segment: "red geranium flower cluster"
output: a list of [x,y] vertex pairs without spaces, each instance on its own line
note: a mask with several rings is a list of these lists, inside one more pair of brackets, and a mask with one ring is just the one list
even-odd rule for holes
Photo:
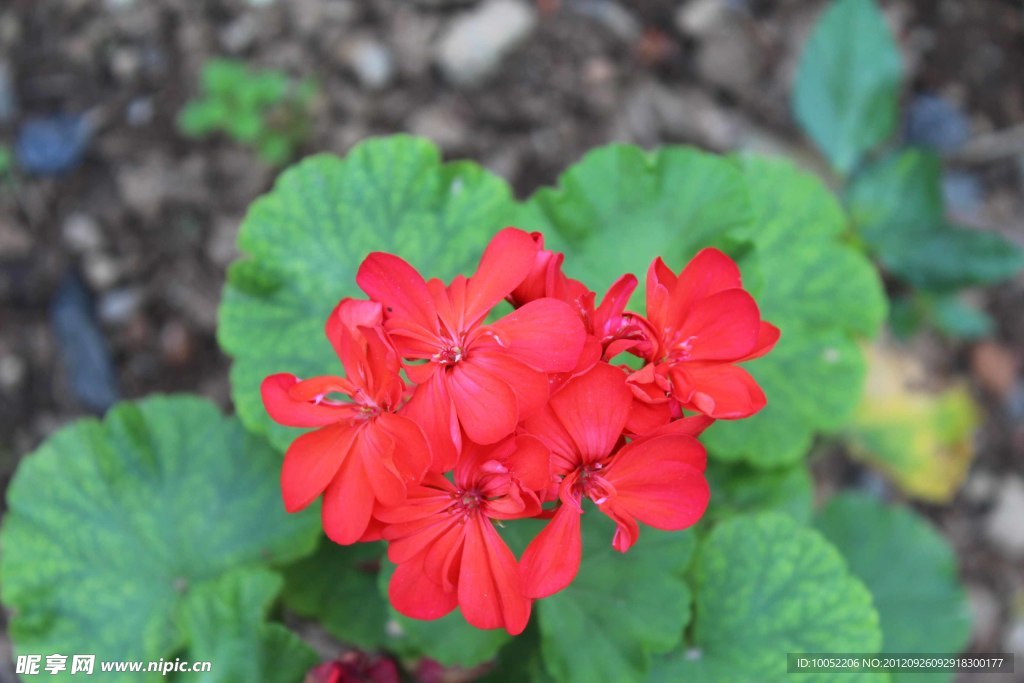
[[[383,252],[367,256],[356,280],[369,299],[343,299],[327,320],[326,332],[346,375],[301,379],[290,374],[269,375],[261,385],[264,405],[275,422],[314,429],[296,438],[285,455],[281,480],[286,509],[297,512],[322,495],[322,522],[328,537],[340,544],[384,539],[396,568],[388,592],[396,610],[413,618],[436,619],[458,607],[473,626],[521,632],[527,624],[533,600],[556,593],[572,582],[580,565],[582,500],[588,498],[617,524],[613,546],[625,553],[639,537],[639,522],[664,530],[685,530],[701,517],[709,500],[704,449],[695,437],[715,420],[751,416],[765,405],[765,396],[751,376],[735,364],[767,353],[779,337],[778,329],[761,320],[757,304],[742,288],[738,267],[718,250],[705,249],[677,276],[658,258],[647,273],[646,316],[624,311],[638,280],[631,274],[618,279],[599,305],[593,291],[562,273],[563,255],[543,249],[542,236],[507,227],[492,238],[473,277],[426,281],[404,260]],[[494,521],[536,517],[551,520],[517,560],[497,531]],[[625,352],[643,361],[639,371],[612,363]],[[513,304],[513,311],[491,322],[488,316],[502,300]]]

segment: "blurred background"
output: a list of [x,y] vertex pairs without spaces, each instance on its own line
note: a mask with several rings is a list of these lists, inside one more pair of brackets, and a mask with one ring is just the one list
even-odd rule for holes
[[[342,154],[368,136],[404,131],[429,137],[451,158],[473,158],[509,180],[520,197],[556,180],[558,173],[592,147],[615,140],[651,146],[678,142],[716,151],[753,150],[783,155],[834,182],[827,167],[795,123],[789,101],[797,59],[824,0],[90,0],[8,0],[0,5],[0,487],[5,487],[19,460],[58,427],[83,414],[100,413],[115,400],[178,390],[197,391],[229,406],[228,365],[215,340],[217,308],[226,267],[235,256],[235,235],[248,203],[269,188],[285,160],[320,151]],[[881,2],[906,64],[899,138],[941,153],[946,210],[961,225],[996,231],[1024,246],[1024,7],[1016,0],[892,0]],[[994,323],[970,342],[932,333],[917,334],[883,370],[880,381],[909,376],[928,386],[961,381],[980,410],[977,430],[963,443],[965,475],[957,475],[947,495],[916,504],[954,543],[975,616],[972,651],[1024,651],[1024,276],[967,295]],[[822,492],[848,486],[884,489],[891,485],[834,445],[823,448],[813,467]],[[267,102],[277,120],[252,126],[246,112]],[[0,680],[14,680],[6,642],[0,660]]]

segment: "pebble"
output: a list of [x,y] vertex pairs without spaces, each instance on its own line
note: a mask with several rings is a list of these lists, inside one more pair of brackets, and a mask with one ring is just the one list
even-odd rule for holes
[[1003,649],[1007,652],[1015,653],[1019,659],[1024,653],[1024,616],[1018,616],[1014,622],[1009,627],[1004,638]]
[[9,393],[19,388],[23,382],[27,374],[27,363],[19,356],[12,354],[4,354],[0,359],[0,388]]
[[690,0],[680,5],[674,16],[676,28],[685,35],[700,38],[715,32],[727,23],[730,9],[726,0]]
[[471,86],[480,84],[497,71],[504,57],[520,44],[527,39],[537,24],[536,11],[528,4],[515,0],[488,0],[484,4],[460,15],[446,28],[437,45],[436,60],[442,71],[449,81],[458,85]]
[[185,325],[176,320],[171,320],[164,325],[160,333],[159,342],[161,357],[166,365],[173,367],[182,367],[188,365],[193,355],[193,343],[191,335]]
[[104,291],[112,287],[121,278],[121,268],[111,255],[100,252],[91,252],[84,255],[82,262],[83,274],[90,287],[98,291]]
[[606,28],[621,41],[631,44],[640,38],[642,31],[642,27],[640,23],[632,13],[621,5],[610,0],[589,0],[589,1],[572,5],[576,12],[589,17]]
[[973,635],[975,642],[987,643],[991,641],[999,631],[1000,623],[1000,603],[990,590],[983,586],[975,584],[969,584],[966,589],[973,625]]
[[103,234],[97,221],[90,215],[80,212],[75,212],[67,216],[63,221],[61,230],[63,243],[71,252],[79,254],[100,250],[104,243]]
[[748,33],[741,25],[733,23],[725,26],[708,39],[700,41],[697,57],[697,67],[703,79],[728,91],[742,95],[748,92],[758,79],[762,60],[762,56]]
[[228,24],[219,34],[220,43],[228,53],[239,53],[251,46],[258,32],[259,24],[256,16],[252,14],[244,14]]
[[343,60],[356,76],[363,87],[372,91],[379,91],[390,85],[394,77],[395,69],[395,60],[390,50],[382,43],[374,38],[362,37],[354,40],[343,48]]
[[114,367],[106,342],[93,315],[91,298],[80,278],[70,272],[63,279],[55,295],[51,308],[51,323],[61,358],[68,376],[71,389],[79,401],[91,410],[102,413],[117,400],[119,395]]
[[141,127],[149,124],[153,121],[155,112],[154,104],[152,99],[148,97],[140,97],[132,100],[128,105],[126,109],[126,120],[129,125],[135,127]]
[[908,108],[905,125],[905,133],[908,143],[931,148],[943,153],[952,153],[964,145],[970,136],[970,123],[965,115],[952,103],[947,99],[933,95],[921,94],[912,99]]
[[59,175],[72,169],[80,163],[91,137],[91,126],[84,115],[59,114],[50,116],[31,119],[25,122],[19,130],[16,145],[16,153],[19,164],[27,172],[42,175]]
[[997,496],[995,505],[985,520],[986,537],[1008,556],[1016,558],[1024,558],[1024,481],[1019,477],[1012,477],[1005,481]]
[[102,322],[115,325],[123,324],[133,318],[138,311],[143,300],[143,294],[141,289],[133,287],[124,287],[110,290],[99,297],[97,304],[97,315]]

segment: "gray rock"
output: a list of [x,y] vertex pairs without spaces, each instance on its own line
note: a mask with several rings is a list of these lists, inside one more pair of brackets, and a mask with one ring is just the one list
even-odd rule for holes
[[607,28],[611,33],[624,42],[631,43],[639,39],[642,32],[641,24],[631,12],[620,4],[607,0],[584,0],[573,3],[572,8],[579,13],[589,17]]
[[991,590],[982,585],[970,584],[967,588],[967,596],[972,617],[974,641],[979,642],[989,642],[998,634],[1000,623],[1000,603]]
[[1019,477],[1012,477],[1005,481],[996,499],[996,503],[985,521],[985,530],[987,537],[1007,555],[1016,558],[1024,558],[1024,481]]
[[112,289],[99,297],[97,304],[97,313],[100,320],[105,323],[117,325],[126,323],[138,312],[143,300],[143,293],[139,288],[131,287]]
[[116,375],[107,343],[96,322],[93,312],[90,294],[77,276],[69,273],[62,282],[54,298],[50,313],[52,328],[72,391],[80,402],[93,411],[102,413],[119,398]]
[[363,87],[374,91],[381,90],[390,85],[394,77],[395,69],[395,60],[390,50],[382,43],[372,38],[362,37],[356,39],[343,48],[343,60],[356,76]]
[[744,27],[737,23],[729,23],[700,41],[697,56],[697,67],[703,79],[728,91],[739,94],[744,94],[757,83],[762,62],[762,56]]
[[681,33],[694,37],[704,37],[716,31],[728,22],[728,17],[730,10],[728,0],[689,0],[678,7],[674,18],[676,26]]
[[63,244],[71,251],[80,254],[99,250],[104,245],[104,238],[100,226],[92,216],[79,212],[68,215],[65,219],[61,228]]
[[436,60],[448,80],[458,85],[470,86],[480,84],[496,72],[505,56],[527,39],[537,24],[536,12],[531,6],[517,0],[488,0],[484,4],[459,16],[449,25],[440,38],[436,50]]

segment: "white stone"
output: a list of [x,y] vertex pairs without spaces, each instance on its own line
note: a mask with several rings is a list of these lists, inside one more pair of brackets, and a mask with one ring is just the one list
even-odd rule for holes
[[386,88],[392,81],[395,70],[395,63],[392,53],[385,45],[374,39],[365,37],[356,39],[344,49],[344,58],[346,63],[364,87],[370,90],[380,90]]
[[695,37],[703,37],[722,27],[726,21],[730,10],[725,0],[690,0],[680,6],[675,15],[676,26],[681,33]]
[[436,60],[446,77],[452,82],[459,85],[475,85],[483,82],[497,70],[503,58],[529,36],[537,22],[536,12],[531,6],[517,0],[489,0],[482,5],[456,18],[443,33],[437,45]]
[[67,216],[62,225],[62,236],[65,246],[74,253],[83,253],[95,251],[102,247],[104,241],[101,229],[95,219],[84,213],[76,212]]
[[985,527],[987,537],[1006,554],[1012,557],[1024,557],[1024,481],[1019,477],[1012,477],[1005,482],[997,497],[995,506],[986,518]]

